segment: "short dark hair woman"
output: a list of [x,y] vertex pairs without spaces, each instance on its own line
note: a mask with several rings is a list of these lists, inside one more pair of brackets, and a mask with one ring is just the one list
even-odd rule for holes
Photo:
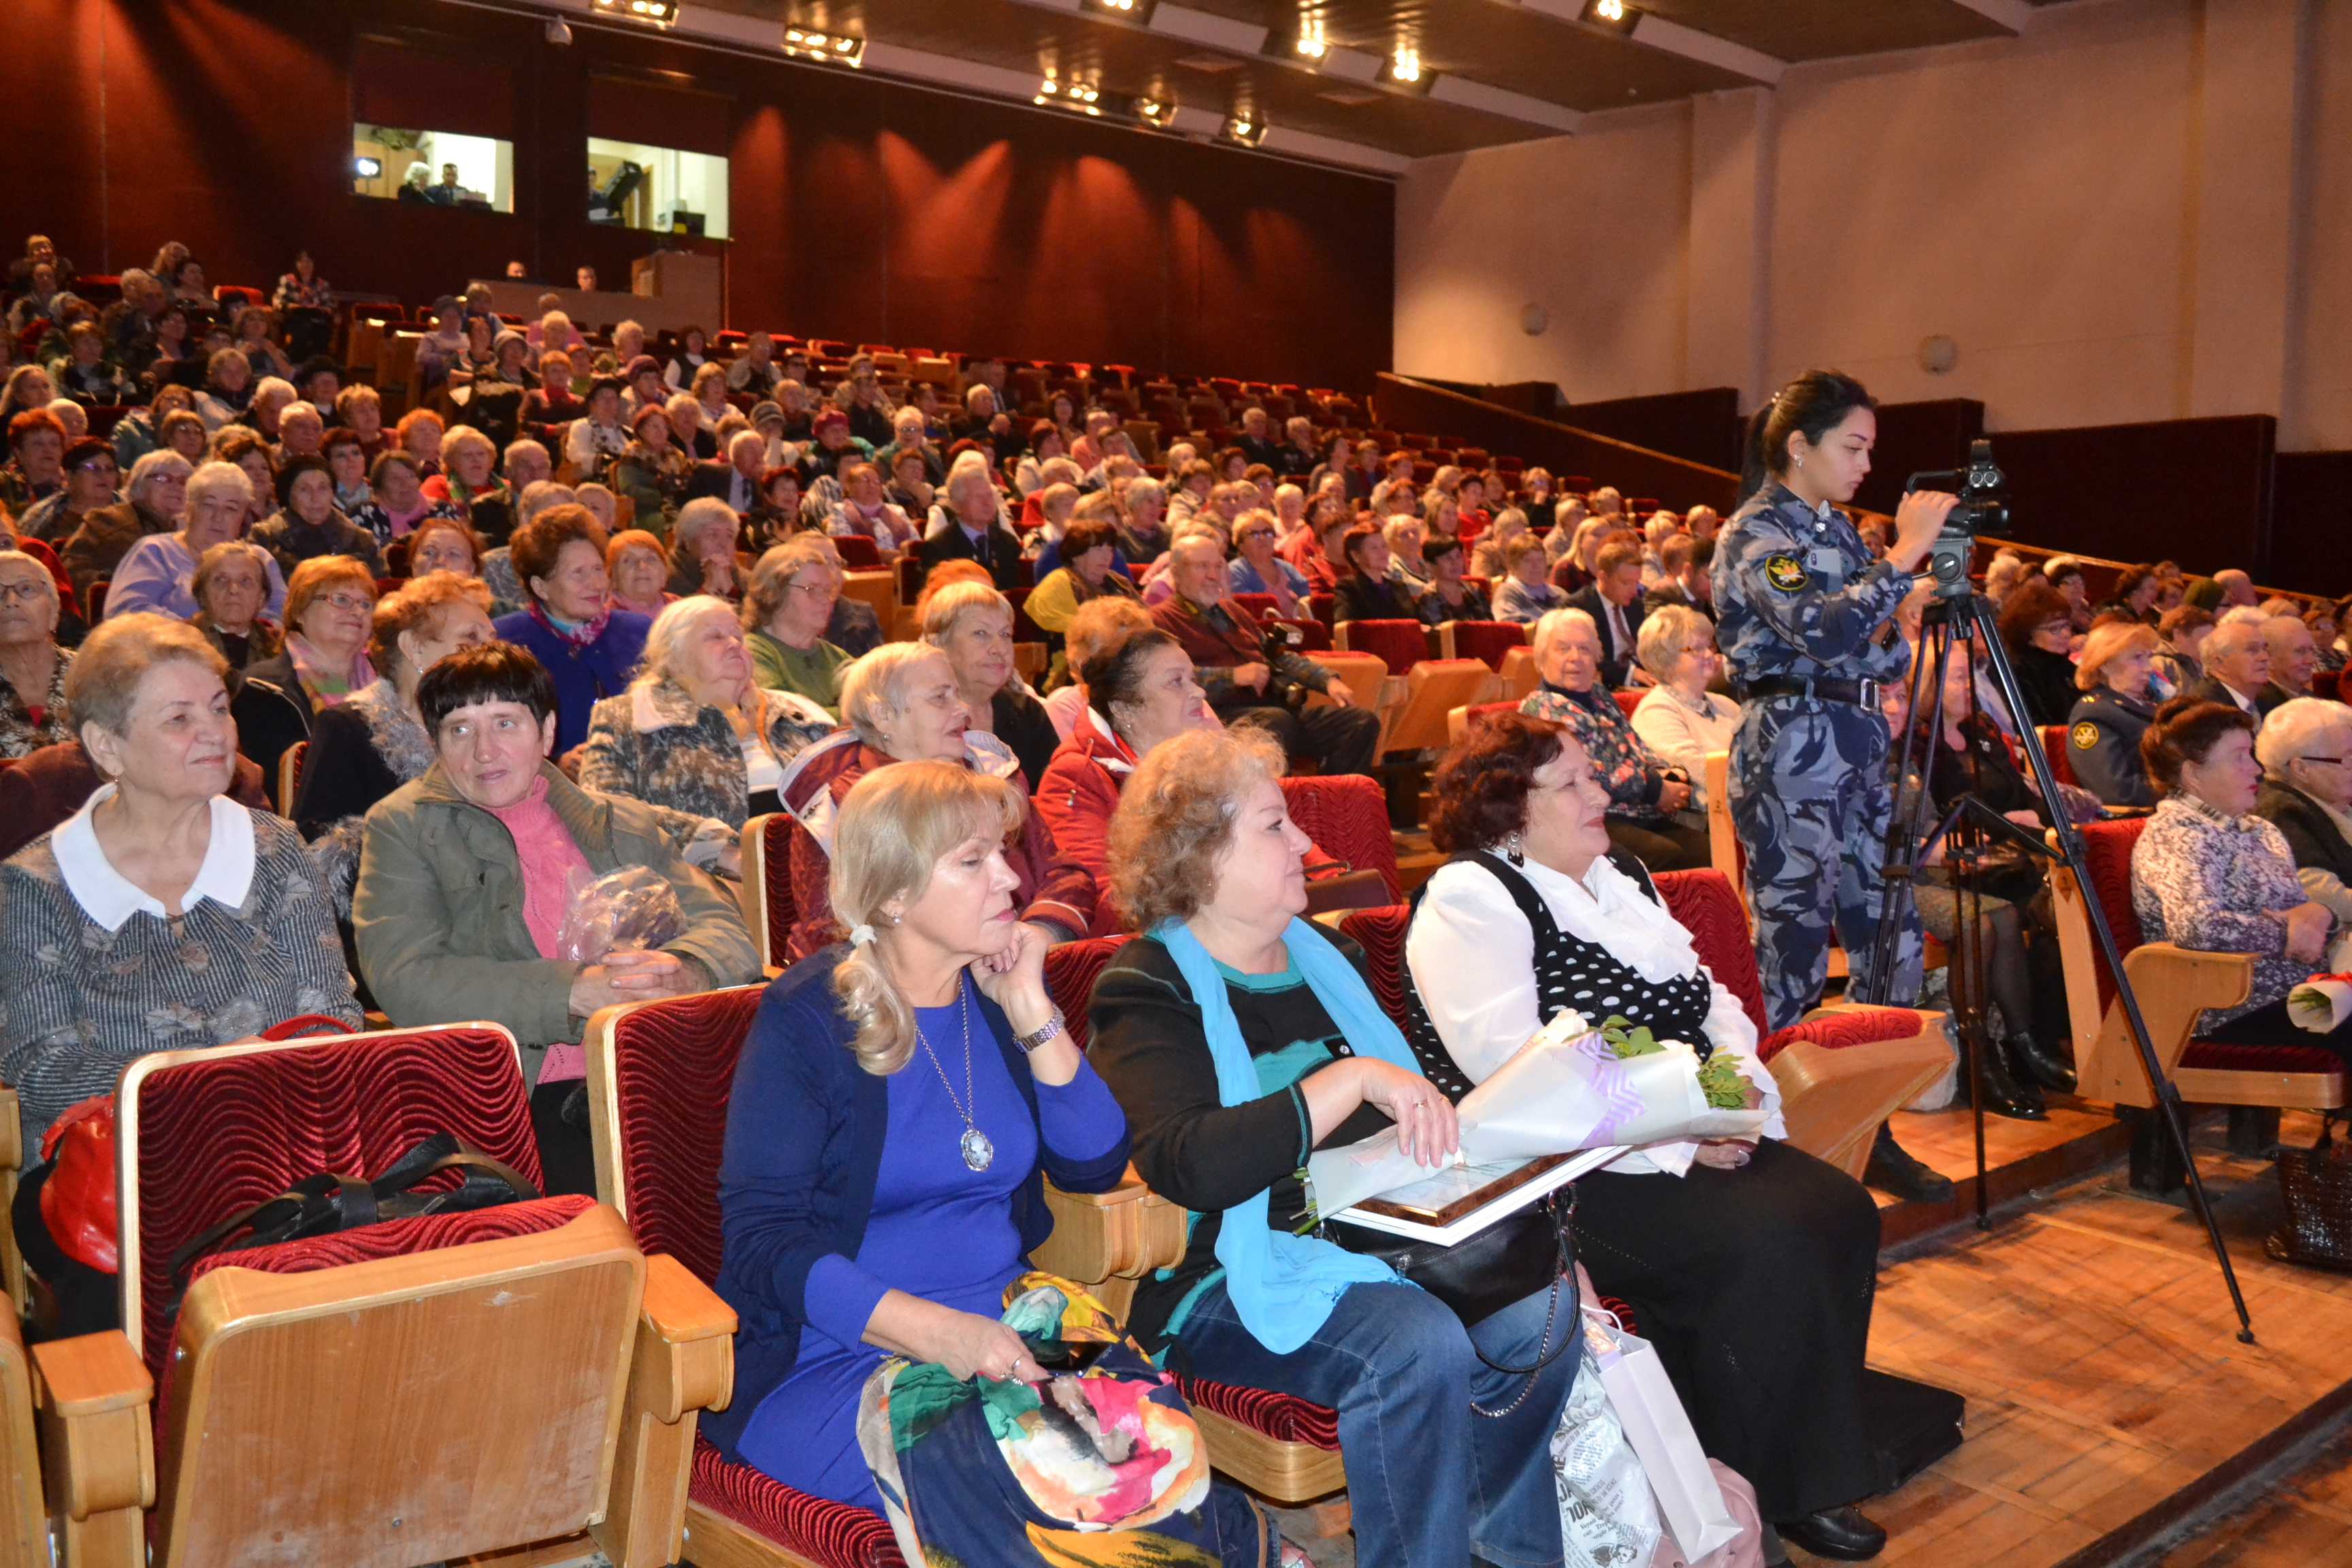
[[[421,1025],[456,1017],[496,1020],[516,1034],[533,1088],[532,1112],[551,1191],[593,1191],[586,1134],[560,1113],[586,1069],[577,1044],[587,1017],[604,1005],[741,984],[757,977],[761,965],[733,900],[681,858],[651,805],[583,791],[548,759],[556,730],[557,686],[527,649],[495,641],[456,649],[425,671],[416,689],[419,719],[436,751],[431,767],[370,809],[352,910],[360,964],[376,1000],[397,1026]],[[557,945],[574,879],[600,877],[626,866],[648,867],[676,890],[687,930],[658,951],[615,951],[591,963],[563,959]]]
[[1336,586],[1335,620],[1414,620],[1417,613],[1417,595],[1389,574],[1393,555],[1381,529],[1368,521],[1352,524],[1342,537],[1342,554],[1349,570]]
[[[1850,1505],[1878,1489],[1860,1394],[1879,1231],[1875,1204],[1859,1182],[1784,1142],[1776,1083],[1757,1055],[1758,1031],[1743,1005],[1700,963],[1690,934],[1666,909],[1639,860],[1611,847],[1608,795],[1573,734],[1546,719],[1505,712],[1476,722],[1439,763],[1429,825],[1433,844],[1449,855],[1419,898],[1405,947],[1408,1013],[1469,1083],[1480,1082],[1571,1004],[1597,1026],[1611,1013],[1734,1064],[1753,1104],[1772,1113],[1759,1140],[1647,1145],[1578,1183],[1577,1250],[1599,1292],[1626,1300],[1664,1362],[1706,1450],[1752,1482],[1762,1514],[1806,1548],[1848,1557],[1885,1535]],[[1596,1084],[1591,1107],[1596,1124],[1608,1113]]]

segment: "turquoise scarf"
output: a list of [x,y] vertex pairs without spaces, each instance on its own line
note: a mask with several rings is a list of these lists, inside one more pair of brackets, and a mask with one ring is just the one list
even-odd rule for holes
[[[1338,1297],[1353,1282],[1394,1282],[1398,1278],[1385,1263],[1312,1237],[1297,1237],[1269,1226],[1268,1193],[1264,1189],[1223,1212],[1214,1254],[1226,1271],[1227,1294],[1243,1323],[1268,1351],[1283,1355],[1297,1350],[1322,1325]],[[1283,937],[1292,960],[1354,1051],[1417,1073],[1418,1067],[1402,1035],[1349,962],[1309,922],[1294,917]],[[1201,1010],[1223,1105],[1232,1108],[1264,1098],[1254,1062],[1242,1035],[1217,964],[1188,926],[1171,919],[1152,932],[1173,957]]]

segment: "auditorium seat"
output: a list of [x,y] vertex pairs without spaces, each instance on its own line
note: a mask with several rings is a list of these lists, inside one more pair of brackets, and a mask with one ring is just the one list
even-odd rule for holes
[[1412,667],[1404,679],[1405,691],[1390,716],[1381,742],[1382,752],[1441,749],[1448,744],[1448,716],[1453,710],[1480,700],[1495,679],[1494,673],[1477,659],[1427,659]]
[[494,1025],[455,1026],[152,1054],[131,1064],[117,1093],[123,1330],[38,1347],[48,1479],[69,1563],[143,1563],[151,1528],[156,1562],[198,1568],[263,1561],[402,1565],[562,1541],[575,1556],[601,1548],[615,1565],[673,1561],[695,1411],[728,1398],[732,1312],[673,1263],[643,1256],[615,1213],[583,1197],[548,1198],[373,1226],[197,1259],[182,1304],[171,1262],[180,1245],[318,1171],[376,1173],[432,1133],[448,1131],[536,1183],[541,1178],[514,1038]]
[[[2319,1045],[2222,1046],[2192,1038],[2200,1012],[2244,1001],[2252,987],[2252,955],[2206,952],[2145,940],[2133,903],[2130,859],[2147,818],[2092,822],[2082,828],[2085,871],[2120,952],[2158,1061],[2189,1103],[2327,1110],[2347,1105],[2345,1063]],[[2096,946],[2080,885],[2062,861],[2050,873],[2081,1094],[2121,1105],[2151,1109],[2154,1100],[2104,955]]]
[[51,1558],[34,1416],[32,1370],[16,1310],[0,1310],[0,1568],[49,1568]]
[[[718,1175],[735,1067],[764,988],[746,987],[605,1008],[590,1020],[586,1035],[591,1127],[600,1196],[623,1216],[644,1247],[667,1254],[705,1284],[715,1279],[721,1258]],[[728,1463],[707,1441],[697,1447],[687,1485],[683,1556],[702,1564],[860,1568],[898,1561],[888,1524],[871,1511],[802,1494],[746,1466]],[[1066,1194],[1047,1187],[1055,1235],[1032,1257],[1036,1265],[1102,1287],[1108,1303],[1122,1309],[1140,1274],[1181,1260],[1187,1229],[1184,1212],[1154,1196],[1132,1174],[1106,1194]],[[1098,939],[1068,945],[1106,958],[1117,941]]]
[[1403,677],[1430,655],[1427,635],[1421,622],[1405,618],[1339,622],[1333,628],[1333,647],[1338,651],[1372,654],[1383,660],[1391,676]]
[[1448,717],[1448,745],[1458,744],[1466,733],[1472,723],[1487,715],[1517,710],[1517,701],[1499,701],[1457,707],[1450,711]]
[[795,914],[790,878],[789,836],[797,824],[789,813],[779,812],[751,816],[740,832],[741,879],[738,891],[740,910],[766,971],[772,975],[789,966],[788,943]]
[[[2070,725],[2046,725],[2039,727],[2038,734],[2051,764],[2053,778],[2059,783],[2079,786],[2080,782],[2072,767],[2069,748]],[[2031,773],[2021,758],[2020,764],[2021,770]]]
[[1510,650],[1526,647],[1528,627],[1516,623],[1494,621],[1450,621],[1440,624],[1435,629],[1439,658],[1476,658],[1499,673],[1505,657]]
[[1360,773],[1284,777],[1280,782],[1290,818],[1323,853],[1345,864],[1350,870],[1377,872],[1391,900],[1402,899],[1403,894],[1384,792],[1377,782]]
[[1616,689],[1612,693],[1623,714],[1630,720],[1647,693],[1643,689]]

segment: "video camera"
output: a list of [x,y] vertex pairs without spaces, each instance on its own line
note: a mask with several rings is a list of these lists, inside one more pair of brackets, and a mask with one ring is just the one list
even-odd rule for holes
[[1282,655],[1304,650],[1305,636],[1299,627],[1284,622],[1268,621],[1261,636],[1261,653],[1269,671],[1264,696],[1268,704],[1282,707],[1295,714],[1303,710],[1313,694],[1312,689],[1300,683],[1285,679],[1280,674]]
[[1965,468],[1913,473],[1905,486],[1905,495],[1923,490],[1952,492],[1958,498],[1930,552],[1930,570],[1938,597],[1954,598],[1968,595],[1973,543],[1977,536],[2007,537],[2011,528],[2005,474],[1995,463],[1990,438],[1973,440]]

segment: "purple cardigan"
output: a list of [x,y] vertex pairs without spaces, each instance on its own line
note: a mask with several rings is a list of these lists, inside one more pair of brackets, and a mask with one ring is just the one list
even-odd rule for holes
[[586,741],[593,707],[597,700],[622,693],[636,673],[652,620],[643,613],[616,609],[612,612],[604,633],[593,643],[583,647],[566,642],[526,609],[499,618],[492,624],[499,637],[530,650],[551,673],[557,695],[558,731],[555,752],[558,756]]

